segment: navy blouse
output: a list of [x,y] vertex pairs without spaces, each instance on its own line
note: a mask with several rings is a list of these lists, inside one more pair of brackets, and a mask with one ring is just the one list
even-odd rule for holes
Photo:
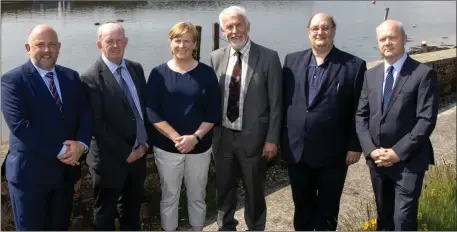
[[[168,67],[167,62],[154,68],[151,72],[147,83],[146,94],[146,108],[148,119],[152,124],[164,121],[168,122],[180,135],[189,135],[194,133],[198,129],[202,122],[220,124],[222,116],[221,95],[216,74],[210,66],[200,63],[193,69],[188,72],[182,74],[174,71]],[[156,130],[152,134],[152,143],[157,147],[163,150],[174,153],[180,153],[175,147],[174,142]],[[201,140],[189,154],[201,153],[205,152],[211,147],[212,139],[212,129]]]

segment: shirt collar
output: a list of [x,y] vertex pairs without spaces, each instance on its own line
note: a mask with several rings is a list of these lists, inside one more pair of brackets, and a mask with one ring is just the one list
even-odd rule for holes
[[103,53],[102,54],[102,59],[104,62],[108,67],[111,72],[112,73],[114,74],[117,70],[118,67],[121,67],[126,68],[125,60],[123,59],[122,58],[121,64],[120,66],[112,62],[107,58],[105,57]]
[[56,74],[55,67],[54,67],[50,70],[46,70],[42,69],[37,66],[32,62],[31,62],[36,69],[40,75],[42,77],[43,77],[49,72],[53,72],[54,76],[58,76]]
[[[250,50],[251,44],[251,42],[249,38],[248,40],[244,47],[239,50],[242,54],[242,56],[248,56]],[[230,56],[231,56],[235,55],[237,51],[235,49],[231,48],[230,51]]]
[[[319,66],[324,66],[328,63],[333,51],[335,50],[335,46],[332,47],[332,48],[325,58],[323,63]],[[311,53],[310,60],[308,66],[312,67],[316,67],[318,66],[314,55],[312,51]]]
[[392,65],[388,64],[387,61],[384,61],[384,72],[387,73],[388,67],[392,66],[394,67],[394,71],[395,71],[399,72],[401,69],[403,65],[406,60],[407,56],[407,55],[406,51],[401,58],[396,62]]

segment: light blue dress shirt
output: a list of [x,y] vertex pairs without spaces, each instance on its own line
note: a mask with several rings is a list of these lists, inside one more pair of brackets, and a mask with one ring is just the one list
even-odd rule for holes
[[393,88],[391,89],[394,89],[395,85],[398,75],[402,68],[404,63],[405,62],[407,57],[407,53],[404,53],[402,57],[396,62],[392,65],[388,64],[385,60],[384,63],[384,70],[383,89],[383,95],[384,93],[385,84],[388,73],[388,67],[393,66],[393,79],[394,77]]

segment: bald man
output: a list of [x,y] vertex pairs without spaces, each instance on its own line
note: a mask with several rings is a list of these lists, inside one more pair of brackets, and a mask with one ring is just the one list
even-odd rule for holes
[[101,52],[101,56],[82,76],[83,81],[87,84],[89,91],[89,97],[94,116],[94,138],[91,142],[91,148],[87,158],[87,162],[93,183],[95,200],[94,211],[94,222],[96,230],[115,230],[114,223],[115,218],[119,216],[120,230],[141,230],[139,214],[146,171],[145,155],[148,149],[148,137],[146,131],[144,94],[146,82],[142,66],[138,63],[123,58],[128,41],[123,27],[116,23],[108,23],[100,26],[98,30],[98,37],[97,46]]
[[68,230],[75,183],[81,176],[79,163],[82,153],[87,152],[91,134],[91,112],[86,100],[84,87],[76,71],[56,64],[61,45],[56,32],[50,27],[46,25],[37,25],[31,31],[25,46],[30,58],[26,63],[4,74],[1,79],[1,108],[5,121],[11,132],[9,143],[10,153],[6,160],[6,174],[16,230]]
[[367,71],[356,116],[357,131],[366,160],[370,170],[370,174],[376,201],[377,211],[377,230],[418,230],[417,224],[418,202],[421,192],[424,174],[430,164],[434,164],[434,158],[433,149],[429,138],[436,124],[439,101],[437,90],[437,74],[432,68],[413,59],[405,53],[405,46],[407,38],[404,28],[400,22],[393,20],[388,20],[376,27],[376,33],[379,50],[384,58],[384,62]]
[[287,55],[284,62],[283,73],[285,97],[284,108],[285,116],[281,139],[281,153],[284,160],[289,163],[288,169],[295,209],[294,220],[294,228],[301,231],[324,230],[336,230],[338,217],[340,199],[349,165],[359,162],[361,151],[354,124],[354,118],[366,68],[366,62],[359,58],[340,50],[334,46],[334,39],[336,32],[336,24],[332,17],[322,12],[311,17],[308,24],[308,34],[311,45],[310,49],[293,53]]

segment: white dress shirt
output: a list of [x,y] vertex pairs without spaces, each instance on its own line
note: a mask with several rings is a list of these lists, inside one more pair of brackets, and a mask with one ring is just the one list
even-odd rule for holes
[[242,61],[241,69],[242,67],[239,105],[239,117],[232,123],[228,118],[226,113],[227,109],[229,93],[229,87],[233,70],[235,65],[237,61],[237,57],[236,50],[230,47],[230,53],[229,60],[226,73],[225,81],[224,100],[222,125],[227,128],[240,131],[242,130],[242,124],[243,114],[244,100],[246,92],[246,75],[248,67],[249,54],[251,45],[251,41],[249,39],[244,47],[240,49],[241,54],[241,63]]

